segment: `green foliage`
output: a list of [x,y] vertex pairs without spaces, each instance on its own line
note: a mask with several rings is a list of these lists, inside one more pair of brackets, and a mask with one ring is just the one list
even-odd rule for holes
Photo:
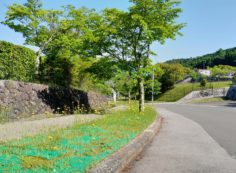
[[111,90],[115,90],[116,92],[120,92],[122,95],[127,96],[133,92],[134,92],[134,88],[137,84],[137,80],[135,78],[134,73],[127,71],[126,65],[127,65],[115,62],[113,59],[109,58],[99,58],[86,70],[89,72],[96,78],[108,88]]
[[[70,86],[72,81],[70,72],[73,64],[71,58],[75,56],[84,57],[94,56],[98,54],[97,47],[91,45],[91,41],[96,41],[97,38],[94,37],[93,33],[100,24],[100,16],[93,10],[82,8],[77,9],[71,5],[64,7],[64,10],[50,10],[44,9],[40,0],[27,0],[26,4],[14,4],[9,6],[6,14],[5,19],[2,23],[8,26],[17,32],[22,33],[26,40],[25,43],[30,45],[37,46],[39,49],[37,53],[36,64],[36,71],[37,75],[41,71],[39,75],[41,81],[46,82],[50,84],[64,86]],[[46,59],[41,65],[40,56],[46,55]]]
[[185,76],[188,75],[188,69],[179,64],[167,64],[163,63],[165,64],[158,64],[157,63],[156,68],[159,68],[159,74],[156,74],[159,76],[159,80],[162,85],[161,86],[161,91],[164,92],[168,90],[173,88],[175,83],[180,80],[184,79]]
[[2,23],[8,26],[17,32],[19,32],[23,34],[23,35],[26,39],[26,44],[27,44],[40,47],[40,51],[42,51],[46,48],[48,43],[55,37],[58,30],[58,21],[60,16],[61,18],[62,11],[54,10],[46,10],[42,9],[42,2],[39,0],[27,0],[27,1],[24,5],[18,4],[13,4],[8,7],[8,10],[6,14],[5,19]]
[[201,68],[205,69],[207,67],[213,67],[217,65],[223,65],[236,66],[236,48],[232,48],[230,49],[225,49],[227,50],[220,49],[214,53],[201,56],[195,58],[183,59],[178,59],[167,61],[167,63],[179,63],[183,65],[184,66],[194,68]]
[[0,79],[9,79],[14,80],[25,81],[29,82],[34,81],[35,77],[35,62],[36,56],[35,52],[30,49],[20,46],[15,45],[4,41],[0,41]]
[[40,80],[42,83],[46,83],[52,85],[50,86],[55,86],[70,87],[85,91],[93,91],[104,94],[110,94],[111,92],[109,88],[104,84],[104,81],[99,78],[91,72],[91,68],[94,68],[94,64],[96,64],[97,60],[97,59],[92,58],[88,58],[84,59],[77,56],[70,57],[64,58],[67,56],[61,56],[63,57],[50,58],[46,58],[42,61],[40,69]]
[[180,30],[185,25],[181,24],[177,24],[175,20],[177,19],[181,10],[180,8],[177,8],[178,3],[176,1],[142,0],[130,0],[132,3],[132,5],[127,12],[116,10],[118,9],[107,9],[103,11],[102,17],[104,22],[100,28],[100,39],[98,43],[101,47],[101,52],[102,54],[114,59],[116,61],[129,64],[129,71],[136,73],[136,77],[135,77],[138,82],[140,93],[140,111],[143,111],[144,105],[144,79],[148,73],[147,68],[150,62],[150,55],[154,53],[150,49],[151,44],[156,41],[163,44],[166,39],[174,39],[176,35],[180,34]]
[[52,58],[48,58],[43,62],[40,64],[40,68],[39,79],[42,83],[44,83],[48,84],[52,86],[56,86],[69,87],[71,84],[72,79],[71,72],[71,68],[73,68],[73,62],[69,61],[71,60],[67,58],[54,57]]
[[[85,91],[93,91],[104,94],[110,94],[111,92],[110,88],[109,88],[104,84],[104,80],[103,80],[95,74],[98,74],[97,68],[94,67],[99,60],[95,58],[80,58],[76,56],[74,57],[72,57],[71,61],[73,62],[73,66],[71,70],[72,80],[71,86],[79,89]],[[92,70],[93,69],[95,70],[94,74]],[[105,69],[106,69],[106,67],[102,67]]]
[[[152,96],[152,92],[154,92],[153,95],[154,93],[154,98],[156,98],[159,93],[160,95],[161,91],[161,84],[156,77],[155,79],[154,77],[154,84],[152,79],[150,75],[148,80],[146,80],[145,85],[145,99],[150,100],[151,100]],[[153,91],[152,89],[153,86]]]
[[232,74],[236,71],[236,67],[234,67],[227,65],[219,65],[215,66],[211,68],[208,69],[211,71],[211,76],[214,77],[224,77],[230,74]]
[[201,88],[202,87],[206,87],[207,83],[207,79],[205,78],[201,78],[200,83]]
[[133,139],[156,119],[156,113],[153,108],[147,107],[143,113],[139,113],[136,105],[131,104],[127,110],[113,112],[98,120],[83,124],[80,122],[76,122],[74,126],[63,129],[56,130],[31,137],[26,137],[19,140],[15,140],[1,143],[0,148],[0,169],[10,173],[19,172],[38,172],[42,173],[51,172],[86,172],[90,168],[113,153],[117,151]]
[[109,80],[114,77],[115,77],[116,73],[118,70],[118,68],[116,62],[112,61],[112,59],[108,58],[100,58],[96,60],[87,70],[89,72],[92,74],[93,74],[99,79],[105,81]]
[[119,71],[113,79],[117,91],[121,92],[121,94],[125,96],[129,96],[132,93],[136,93],[135,88],[137,85],[137,81],[134,77],[133,74],[125,71]]
[[191,82],[199,81],[197,80],[201,77],[201,73],[200,75],[197,71],[193,70],[191,70],[186,74],[190,75],[188,76],[192,78],[192,81]]
[[[26,40],[26,44],[30,44],[39,48],[36,61],[36,71],[42,82],[67,87],[71,86],[86,89],[93,89],[96,87],[105,92],[110,92],[104,88],[107,81],[125,94],[133,92],[138,85],[140,92],[140,104],[143,111],[144,99],[144,87],[146,87],[146,91],[150,93],[150,70],[151,64],[150,55],[154,54],[150,48],[154,41],[163,44],[166,39],[175,39],[176,35],[181,35],[180,31],[184,25],[176,23],[176,20],[179,16],[181,9],[176,6],[180,3],[174,1],[144,0],[130,0],[132,6],[126,11],[121,11],[117,9],[106,9],[101,13],[85,8],[76,8],[70,5],[63,7],[65,10],[50,10],[44,9],[40,0],[27,0],[26,4],[14,4],[9,6],[6,14],[5,19],[2,23],[8,26],[17,32],[22,33]],[[92,62],[86,61],[82,62],[80,58],[97,57],[97,54],[108,59],[103,58],[97,62]],[[164,73],[169,80],[165,86],[169,85],[172,86],[177,77],[172,73]],[[47,57],[41,62],[39,57],[44,54]],[[156,93],[160,88],[160,84],[156,81]],[[91,69],[92,73],[86,69]],[[96,83],[93,88],[92,83]],[[79,62],[85,66],[80,65]]]
[[93,79],[92,74],[88,73],[87,70],[87,69],[91,67],[95,60],[95,59],[90,58],[82,59],[84,58],[80,58],[77,56],[73,56],[75,57],[71,57],[72,66],[71,69],[71,74],[72,78],[71,85],[72,86],[76,88],[78,88],[85,91],[89,91],[91,88],[91,87],[95,85],[95,81]]

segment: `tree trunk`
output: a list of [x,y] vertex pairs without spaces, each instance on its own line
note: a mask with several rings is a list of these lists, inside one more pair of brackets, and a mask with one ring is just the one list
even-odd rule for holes
[[117,94],[115,90],[113,88],[112,90],[113,96],[113,100],[116,104],[117,98]]
[[35,64],[36,66],[36,72],[35,72],[37,76],[39,73],[39,68],[41,64],[41,57],[42,53],[45,48],[53,39],[56,35],[56,33],[53,34],[52,32],[52,34],[48,40],[40,47],[39,48],[38,52],[37,50],[37,55]]
[[142,112],[144,111],[144,100],[145,96],[144,89],[144,84],[143,79],[139,79],[138,81],[139,85],[139,96],[140,94],[139,99],[139,111]]
[[36,59],[35,62],[36,69],[35,73],[37,76],[35,77],[38,77],[39,73],[40,62],[41,64],[40,59],[41,55],[41,51],[39,50],[37,53]]
[[118,90],[117,94],[117,98],[118,100],[120,96],[120,92]]
[[129,90],[128,95],[128,100],[130,104],[131,101],[131,92]]
[[154,79],[155,81],[154,74],[154,67],[153,67],[152,80],[152,102],[154,102]]

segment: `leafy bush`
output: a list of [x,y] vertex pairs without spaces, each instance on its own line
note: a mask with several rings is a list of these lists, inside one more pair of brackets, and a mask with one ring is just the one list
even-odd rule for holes
[[0,79],[7,79],[23,81],[33,81],[35,78],[35,62],[36,56],[35,52],[27,48],[20,46],[15,45],[4,41],[0,41]]
[[48,57],[50,58],[46,58],[40,65],[40,69],[39,78],[40,82],[45,83],[49,85],[54,86],[69,87],[71,83],[72,78],[71,74],[71,70],[73,66],[73,65],[69,58],[57,57]]
[[162,89],[161,91],[163,92],[167,92],[166,91],[171,89],[174,88],[174,85],[176,81],[175,80],[173,75],[169,73],[165,73],[162,77],[161,79]]
[[183,80],[185,76],[189,73],[187,68],[186,68],[179,64],[168,64],[162,63],[164,64],[160,64],[156,65],[159,66],[161,70],[162,75],[160,76],[160,80],[158,81],[162,84],[161,86],[161,90],[162,92],[166,92],[166,91],[171,89],[174,88],[174,85],[177,81],[182,80]]
[[203,78],[200,80],[200,86],[202,87],[206,87],[207,81],[207,79]]

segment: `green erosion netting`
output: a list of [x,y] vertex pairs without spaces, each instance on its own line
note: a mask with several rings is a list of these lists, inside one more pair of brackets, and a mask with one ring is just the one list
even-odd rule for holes
[[[33,137],[27,137],[20,140],[16,140],[0,144],[0,173],[4,172],[11,173],[21,172],[28,173],[37,172],[35,173],[58,172],[62,173],[73,172],[84,172],[93,165],[105,158],[112,153],[120,149],[120,148],[131,140],[143,129],[150,123],[152,118],[145,120],[145,116],[141,115],[137,116],[133,114],[133,117],[131,114],[126,116],[120,115],[116,115],[110,116],[92,123],[81,125],[76,125],[73,127],[44,134],[37,135]],[[138,116],[143,116],[142,119]]]

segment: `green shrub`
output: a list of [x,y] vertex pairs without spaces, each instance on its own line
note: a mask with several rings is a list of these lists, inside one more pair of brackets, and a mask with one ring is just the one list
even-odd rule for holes
[[203,78],[202,78],[200,82],[200,86],[202,87],[206,87],[207,81],[207,79]]
[[40,82],[45,83],[49,85],[54,86],[69,87],[71,83],[72,78],[71,71],[73,65],[69,58],[53,57],[48,57],[50,58],[45,58],[45,61],[40,64],[40,73],[39,78]]
[[36,56],[35,52],[28,48],[26,48],[22,46],[18,46],[4,41],[0,41],[0,79],[7,79],[22,81],[33,81],[35,77],[35,62]]

